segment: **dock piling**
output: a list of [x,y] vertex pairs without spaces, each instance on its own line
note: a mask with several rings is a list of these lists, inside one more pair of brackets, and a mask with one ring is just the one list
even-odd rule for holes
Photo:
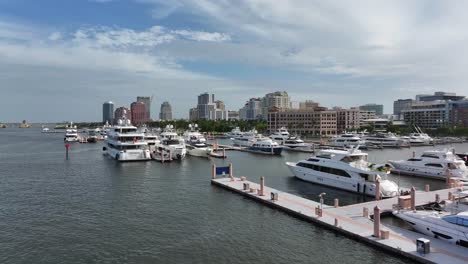
[[265,178],[263,175],[261,178],[261,182],[259,195],[262,196],[264,196],[265,195],[264,190],[265,182]]
[[363,217],[368,218],[369,216],[369,211],[367,207],[363,207]]
[[338,220],[336,217],[334,220],[334,226],[337,227],[338,227]]
[[229,165],[229,176],[231,181],[234,181],[233,172],[233,166],[231,162]]
[[416,200],[415,198],[416,194],[416,190],[414,186],[411,189],[411,210],[415,211],[416,210],[415,203],[416,205]]
[[435,202],[438,203],[440,202],[440,196],[441,195],[437,194],[435,196]]
[[380,200],[380,192],[381,194],[380,187],[380,179],[377,179],[375,182],[375,200]]
[[212,166],[212,179],[216,179],[216,166],[214,163]]
[[374,232],[373,236],[377,238],[380,238],[380,208],[377,206],[375,206],[374,209]]
[[339,200],[340,199],[336,198],[334,200],[334,207],[337,208],[339,207]]

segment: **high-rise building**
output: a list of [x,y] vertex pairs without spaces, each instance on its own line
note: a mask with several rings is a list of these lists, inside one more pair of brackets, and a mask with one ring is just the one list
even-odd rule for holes
[[241,120],[255,120],[262,119],[262,113],[263,109],[262,104],[263,106],[263,100],[260,98],[253,98],[249,99],[244,106],[244,107],[239,110],[239,116]]
[[379,116],[383,115],[383,105],[379,104],[366,104],[358,107],[362,110],[369,111],[374,111],[375,113],[375,115]]
[[239,112],[237,111],[228,111],[228,119],[231,120],[239,120]]
[[411,109],[411,106],[414,101],[415,100],[409,99],[399,99],[395,101],[394,100],[393,109],[393,114],[396,115],[400,116],[403,109],[404,110]]
[[151,118],[151,101],[152,101],[151,97],[145,96],[138,96],[137,98],[137,102],[141,102],[145,104],[145,113],[146,117],[145,118],[149,121]]
[[454,102],[450,103],[450,110],[451,108],[450,115],[450,122],[452,127],[468,127],[468,100],[461,100]]
[[[217,101],[215,102],[214,98],[214,94],[202,93],[204,94],[199,95],[198,98],[197,111],[198,111],[197,115],[197,119],[214,120],[226,120],[228,119],[228,115],[226,110],[222,108],[224,108],[224,103],[221,101]],[[217,107],[219,105],[222,109]]]
[[133,102],[131,105],[131,118],[132,124],[138,126],[143,124],[148,121],[149,121],[147,118],[147,114],[145,104],[142,102]]
[[189,112],[189,119],[190,121],[194,121],[198,120],[198,108],[194,107],[196,108],[191,108]]
[[109,101],[103,104],[103,113],[102,111],[103,117],[103,121],[104,123],[107,122],[110,124],[112,124],[114,120],[114,106],[113,102]]
[[330,110],[319,111],[311,110],[300,110],[296,109],[280,110],[277,108],[269,111],[267,118],[268,130],[271,133],[282,127],[286,127],[292,134],[307,134],[317,136],[332,136],[337,134],[337,115],[336,111]]
[[160,114],[160,120],[172,120],[172,108],[168,101],[161,103]]
[[336,108],[332,109],[335,110],[337,114],[337,129],[338,133],[343,133],[347,131],[353,131],[359,129],[361,124],[361,113],[360,115],[361,110],[359,108],[355,108],[345,109],[336,107]]
[[449,125],[450,121],[450,104],[446,101],[439,100],[437,101],[420,101],[412,103],[411,109],[402,110],[402,115],[406,124],[410,126],[417,126],[424,129],[433,129],[443,127]]
[[225,110],[225,105],[223,101],[219,100],[217,100],[216,102],[215,100],[216,108],[221,110]]
[[123,107],[119,107],[115,110],[114,115],[114,120],[115,122],[120,119],[127,119],[131,120],[131,112],[129,108]]
[[266,94],[262,101],[262,114],[263,118],[267,117],[269,111],[273,109],[285,110],[291,108],[291,101],[289,96],[287,92],[283,91],[282,92],[278,91],[272,93]]
[[319,103],[315,102],[311,100],[307,100],[303,102],[299,102],[299,109],[302,110],[313,110],[319,107]]

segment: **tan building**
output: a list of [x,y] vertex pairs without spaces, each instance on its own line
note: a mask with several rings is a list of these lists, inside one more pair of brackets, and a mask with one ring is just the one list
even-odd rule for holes
[[322,111],[290,109],[289,110],[274,109],[268,113],[267,123],[268,121],[268,131],[271,133],[282,127],[286,127],[291,134],[296,134],[305,135],[303,134],[318,136],[332,136],[337,134],[337,112],[332,110],[326,110]]
[[334,109],[337,113],[337,132],[339,133],[343,133],[347,131],[353,131],[359,129],[361,125],[361,110],[358,108],[342,109],[344,108],[334,108]]
[[375,111],[360,110],[359,118],[360,126],[363,127],[368,125],[368,124],[365,120],[371,119],[375,119],[376,118],[376,114]]
[[319,107],[319,103],[315,102],[311,100],[307,100],[303,102],[299,102],[299,109],[302,110],[313,110]]

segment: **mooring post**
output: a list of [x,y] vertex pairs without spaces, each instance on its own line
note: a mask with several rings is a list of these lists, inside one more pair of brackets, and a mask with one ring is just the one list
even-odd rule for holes
[[380,200],[380,192],[381,194],[380,187],[380,179],[377,179],[375,182],[375,200]]
[[363,207],[363,217],[364,217],[368,218],[369,216],[369,211],[367,207]]
[[374,237],[379,238],[380,236],[380,208],[377,206],[375,206],[374,209]]
[[428,192],[430,191],[430,186],[431,185],[427,184],[425,186],[425,191]]
[[215,179],[216,177],[216,166],[214,163],[212,166],[212,179]]
[[449,169],[447,168],[446,183],[447,188],[450,188],[451,173]]
[[171,162],[173,160],[172,155],[172,151],[173,150],[169,149],[169,157]]
[[440,202],[440,195],[439,194],[435,194],[435,202],[438,203]]
[[338,227],[338,219],[336,218],[335,217],[334,222],[335,227]]
[[231,162],[229,165],[229,176],[231,181],[234,181],[233,172],[233,166]]
[[415,211],[416,210],[415,206],[416,202],[415,204],[416,194],[416,190],[414,186],[411,189],[411,210]]
[[448,195],[448,200],[452,200],[452,196],[453,196],[452,192],[449,192]]
[[261,176],[260,192],[259,194],[260,196],[264,196],[265,195],[264,191],[265,185],[265,177],[263,176]]
[[337,208],[339,207],[339,200],[340,199],[336,198],[334,200],[334,207]]

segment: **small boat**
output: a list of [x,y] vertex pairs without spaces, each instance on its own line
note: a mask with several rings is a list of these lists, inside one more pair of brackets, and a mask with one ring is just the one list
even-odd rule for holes
[[284,147],[282,148],[285,150],[293,151],[306,152],[313,152],[313,145],[308,143],[306,143],[301,139],[298,137],[289,137],[289,138],[281,142],[280,145]]
[[196,124],[189,124],[189,128],[184,134],[185,144],[186,142],[187,154],[188,154],[192,156],[205,157],[210,157],[213,152],[213,149],[206,144],[206,138],[199,132],[198,125]]
[[50,129],[48,127],[42,126],[42,130],[41,133],[50,133]]
[[79,138],[77,130],[77,126],[72,124],[74,123],[72,121],[66,128],[64,140],[66,142],[78,142],[79,140]]
[[183,138],[178,136],[178,135],[174,130],[174,129],[173,125],[167,125],[163,132],[160,134],[160,138],[161,142],[160,143],[157,147],[161,147],[165,149],[171,153],[172,157],[172,159],[177,159],[181,160],[181,159],[185,158],[187,151],[185,142]]
[[0,123],[0,128],[7,128],[7,125],[2,123]]
[[429,211],[414,211],[395,211],[393,214],[397,217],[403,220],[412,226],[413,229],[420,233],[442,240],[465,247],[468,247],[468,211],[461,212],[456,214],[452,214],[447,212]]
[[86,139],[88,143],[96,143],[98,139],[98,138],[95,132],[91,130],[89,130],[88,133],[88,135]]
[[26,122],[28,121],[24,120],[23,120],[21,124],[20,123],[19,128],[30,128],[30,124]]
[[109,129],[103,150],[112,158],[118,161],[143,161],[152,159],[149,151],[147,142],[144,139],[144,133],[138,132],[136,127],[131,125],[130,120],[126,119],[118,120],[117,124]]
[[304,160],[297,162],[287,162],[286,164],[296,177],[303,180],[314,183],[328,186],[352,192],[361,193],[370,196],[375,196],[376,192],[376,180],[379,179],[380,189],[380,197],[385,198],[394,197],[398,195],[398,187],[396,183],[381,176],[382,172],[370,164],[367,160],[368,154],[361,152],[357,147],[346,150],[339,150],[329,149],[319,151],[316,155]]
[[405,160],[390,160],[388,161],[393,168],[392,171],[403,174],[418,176],[437,179],[445,180],[450,173],[450,177],[455,178],[468,180],[468,169],[465,164],[466,163],[451,151],[445,150],[427,150],[429,151],[424,151],[422,155]]

